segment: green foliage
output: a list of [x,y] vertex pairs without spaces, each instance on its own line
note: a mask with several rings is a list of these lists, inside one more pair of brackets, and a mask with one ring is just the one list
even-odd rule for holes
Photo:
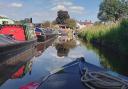
[[95,25],[99,25],[103,22],[100,21],[97,21],[93,24]]
[[122,52],[122,53],[127,54],[128,52],[128,19],[124,19],[126,20],[122,20],[120,23],[114,24],[116,23],[104,25],[103,24],[99,25],[95,25],[91,27],[87,27],[82,30],[79,34],[79,37],[83,38],[85,40],[93,43],[97,43],[104,46],[107,46],[115,50]]
[[43,28],[45,28],[50,27],[51,23],[48,21],[47,21],[43,23]]
[[76,21],[73,19],[67,19],[65,22],[66,26],[72,29],[74,29],[76,26]]
[[127,29],[128,31],[128,19],[123,19],[121,23],[121,27],[124,29]]
[[52,21],[52,25],[56,25],[58,23],[55,21],[56,20]]
[[98,17],[100,20],[105,22],[106,21],[115,21],[119,20],[123,18],[128,18],[128,1],[126,0],[103,0],[103,1],[100,5],[98,16]]
[[58,13],[58,17],[56,19],[56,23],[59,24],[65,24],[66,19],[69,19],[70,17],[68,13],[68,11],[63,11],[61,10],[56,13]]

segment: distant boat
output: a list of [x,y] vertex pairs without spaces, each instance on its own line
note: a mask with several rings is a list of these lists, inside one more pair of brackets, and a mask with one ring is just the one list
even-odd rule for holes
[[126,77],[111,71],[104,69],[98,67],[92,64],[86,62],[84,58],[76,58],[78,59],[74,61],[54,71],[50,72],[50,74],[45,77],[42,77],[39,81],[35,81],[28,84],[19,88],[20,89],[128,89],[128,78]]
[[37,27],[36,26],[35,31],[37,37],[37,41],[40,42],[41,42],[45,41],[46,37],[45,34],[42,29],[41,29]]

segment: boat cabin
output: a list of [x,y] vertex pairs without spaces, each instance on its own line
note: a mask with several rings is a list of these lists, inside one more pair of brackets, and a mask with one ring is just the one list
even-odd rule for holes
[[21,25],[4,25],[0,27],[0,34],[8,35],[9,36],[15,39],[16,40],[21,41],[25,41],[26,40],[25,35],[25,31],[23,26]]
[[1,25],[0,28],[0,34],[7,35],[18,41],[23,41],[36,39],[35,32],[33,28],[31,26],[27,25]]

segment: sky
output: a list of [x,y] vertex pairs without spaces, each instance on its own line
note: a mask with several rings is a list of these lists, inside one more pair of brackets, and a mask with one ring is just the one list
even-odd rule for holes
[[4,16],[15,20],[20,20],[26,18],[31,18],[32,16],[34,24],[35,23],[38,23],[46,21],[52,21],[56,19],[57,15],[57,11],[60,10],[67,10],[69,13],[70,17],[79,21],[82,20],[80,21],[90,20],[94,22],[98,20],[97,15],[97,14],[99,10],[99,6],[101,2],[101,0],[0,0],[0,16]]

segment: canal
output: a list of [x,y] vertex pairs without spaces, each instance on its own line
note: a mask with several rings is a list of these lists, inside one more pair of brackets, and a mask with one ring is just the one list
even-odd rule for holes
[[106,49],[99,47],[95,47],[88,43],[86,43],[78,39],[72,40],[73,41],[64,42],[63,40],[59,41],[61,40],[57,38],[56,39],[52,39],[48,41],[43,43],[39,43],[36,47],[22,52],[13,57],[9,58],[7,59],[9,60],[2,61],[0,64],[0,89],[18,89],[19,87],[24,85],[30,82],[35,81],[40,79],[44,76],[48,74],[49,72],[54,70],[74,60],[79,57],[84,57],[87,62],[91,63],[100,67],[107,68],[111,70],[119,73],[123,75],[128,76],[128,64],[127,57],[114,52],[111,50]]

